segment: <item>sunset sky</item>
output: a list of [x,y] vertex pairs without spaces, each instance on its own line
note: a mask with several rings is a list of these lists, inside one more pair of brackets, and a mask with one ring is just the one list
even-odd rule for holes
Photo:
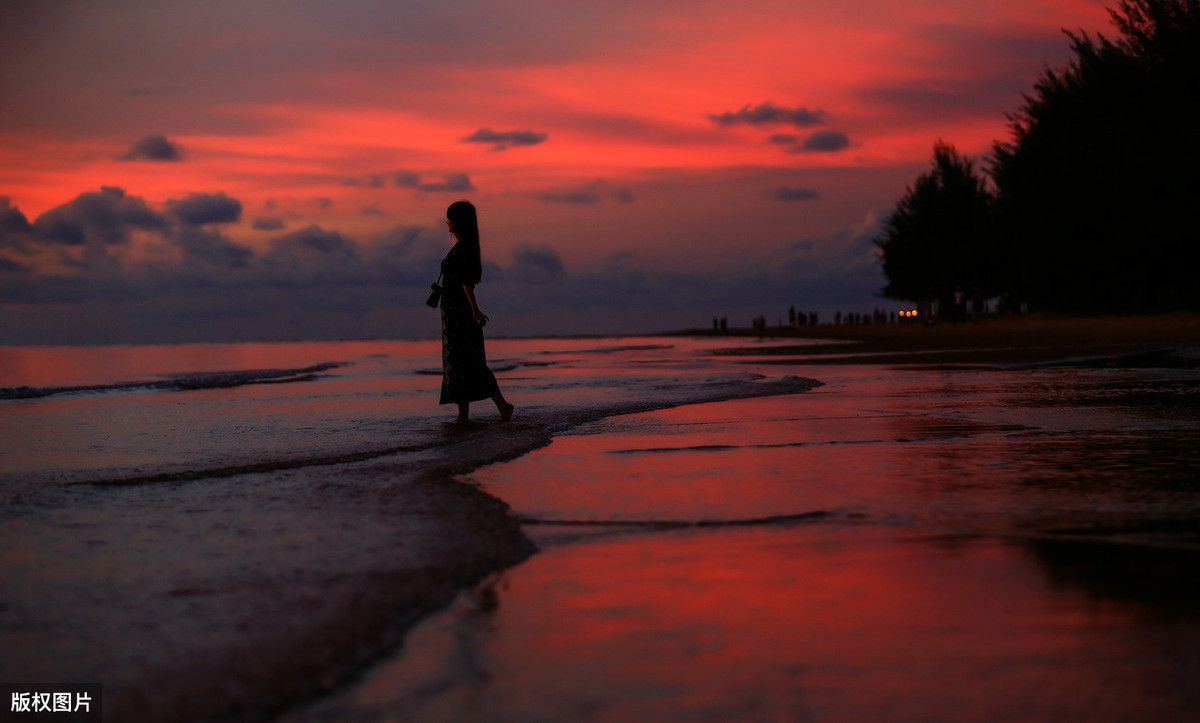
[[927,167],[937,138],[977,157],[1006,134],[1005,119],[1045,67],[1061,67],[1070,55],[1062,29],[1109,32],[1105,2],[1097,0],[979,0],[720,2],[621,0],[589,3],[359,0],[60,0],[6,0],[0,11],[0,343],[220,340],[437,336],[437,317],[422,304],[448,240],[442,220],[448,203],[466,197],[479,207],[486,272],[478,296],[496,334],[647,332],[710,324],[715,315],[745,327],[752,315],[785,318],[789,304],[822,314],[900,307],[875,297],[883,282],[871,240],[907,184]]

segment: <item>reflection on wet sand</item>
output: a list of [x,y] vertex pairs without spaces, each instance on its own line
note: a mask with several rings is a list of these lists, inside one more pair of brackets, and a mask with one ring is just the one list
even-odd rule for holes
[[[509,720],[843,720],[1188,720],[1200,703],[1200,600],[1191,582],[1200,562],[1197,417],[1192,371],[1046,369],[1016,372],[836,367],[814,374],[827,384],[804,395],[691,406],[599,421],[518,460],[479,470],[467,479],[510,503],[543,551],[513,569],[472,596],[415,630],[400,653],[356,688],[306,713],[300,719]],[[707,522],[820,512],[786,522],[739,527],[555,526],[553,520]]]

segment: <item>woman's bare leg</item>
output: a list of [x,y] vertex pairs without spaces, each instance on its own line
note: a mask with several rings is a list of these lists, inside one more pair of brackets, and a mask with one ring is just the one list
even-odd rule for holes
[[502,392],[498,389],[496,393],[493,394],[491,398],[496,405],[501,417],[501,421],[506,422],[510,420],[515,408],[512,404],[508,403],[503,396]]
[[456,422],[461,423],[466,423],[469,418],[469,403],[465,402],[460,402],[458,405],[459,412]]

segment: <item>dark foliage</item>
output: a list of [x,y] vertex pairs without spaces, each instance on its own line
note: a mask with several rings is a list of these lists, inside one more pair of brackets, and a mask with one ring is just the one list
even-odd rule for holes
[[990,294],[998,291],[991,258],[996,254],[993,245],[992,198],[971,160],[960,156],[952,146],[939,141],[934,148],[933,168],[909,187],[885,223],[882,235],[875,240],[888,284],[883,291],[885,296],[919,302],[949,299],[958,286],[966,292]]
[[[1200,140],[1196,120],[1200,99],[1200,0],[1122,0],[1110,14],[1120,35],[1115,39],[1067,32],[1075,58],[1063,70],[1046,70],[1020,109],[1009,116],[1011,139],[994,145],[989,171],[995,187],[994,216],[996,244],[984,243],[990,256],[991,291],[1008,290],[1039,307],[1081,312],[1140,312],[1200,309],[1200,286],[1194,278],[1200,266],[1200,240],[1193,205],[1200,192]],[[924,285],[947,283],[946,263],[961,264],[964,257],[976,266],[953,266],[952,275],[966,278],[979,269],[974,253],[947,248],[944,242],[908,230],[939,224],[936,219],[907,220],[906,214],[950,213],[949,220],[976,217],[977,200],[966,195],[963,208],[948,212],[931,203],[916,204],[921,180],[902,201],[880,240],[888,282],[884,295],[912,299],[915,282],[894,274],[910,273],[911,262],[892,253],[909,245],[935,244],[921,253],[947,255],[947,262],[929,263]],[[978,246],[978,238],[964,232],[957,243]]]

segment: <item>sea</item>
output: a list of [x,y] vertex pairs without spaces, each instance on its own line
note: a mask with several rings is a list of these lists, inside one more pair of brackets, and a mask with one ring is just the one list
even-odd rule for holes
[[837,720],[851,718],[950,720],[1187,720],[1200,700],[1200,389],[1196,370],[1085,364],[981,367],[846,364],[854,347],[834,343],[793,364],[768,351],[795,339],[666,336],[488,340],[488,359],[516,415],[504,424],[489,400],[472,404],[470,424],[454,424],[455,407],[438,405],[441,348],[436,340],[0,348],[0,682],[101,686],[105,720]]

